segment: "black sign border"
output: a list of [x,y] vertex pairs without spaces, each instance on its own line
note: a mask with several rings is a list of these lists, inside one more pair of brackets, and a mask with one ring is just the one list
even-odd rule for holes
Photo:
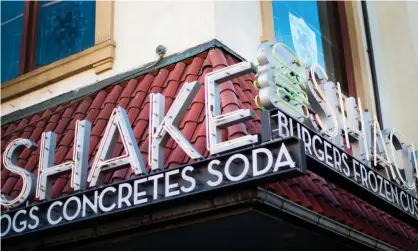
[[119,213],[124,213],[132,211],[136,209],[149,207],[188,197],[218,192],[231,188],[238,189],[241,187],[256,187],[265,184],[303,175],[307,172],[305,148],[302,140],[295,137],[289,137],[282,139],[274,140],[267,142],[262,142],[249,147],[245,147],[218,155],[202,160],[172,168],[168,168],[162,171],[154,172],[135,178],[101,186],[74,193],[51,200],[33,204],[29,206],[21,207],[5,212],[11,216],[18,211],[24,209],[29,210],[34,206],[42,207],[46,208],[56,201],[64,201],[69,198],[72,197],[103,190],[108,187],[116,187],[122,183],[132,183],[136,180],[178,169],[182,169],[188,166],[196,166],[196,169],[202,168],[207,165],[210,161],[218,159],[227,158],[235,154],[245,152],[264,147],[268,147],[272,145],[279,144],[277,148],[283,144],[287,146],[292,158],[296,158],[300,165],[297,165],[296,168],[279,171],[265,175],[254,177],[239,181],[219,185],[210,189],[194,191],[167,198],[162,198],[148,202],[144,204],[135,205],[125,208],[116,209],[109,212],[102,212],[89,217],[75,219],[71,221],[55,225],[48,225],[44,227],[4,236],[1,240],[10,240],[22,236],[26,236],[45,231],[49,231],[52,229],[61,229],[66,226],[83,222],[92,221],[97,218],[115,215]]

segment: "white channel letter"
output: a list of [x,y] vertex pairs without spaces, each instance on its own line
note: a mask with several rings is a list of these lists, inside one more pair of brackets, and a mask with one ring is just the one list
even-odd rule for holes
[[75,191],[84,190],[86,187],[86,181],[88,166],[88,158],[91,124],[88,120],[81,121],[77,121],[75,127],[75,137],[73,151],[73,160],[54,166],[55,159],[56,135],[54,132],[47,132],[42,134],[38,173],[38,182],[36,190],[36,197],[40,199],[40,200],[51,199],[52,186],[54,177],[64,172],[71,172],[71,186]]
[[181,186],[181,191],[185,193],[188,193],[194,190],[196,186],[196,180],[191,176],[189,176],[185,173],[188,172],[193,172],[194,170],[193,166],[186,166],[186,167],[182,169],[181,174],[181,178],[185,181],[186,181],[190,182],[190,186],[186,188],[185,186]]
[[[100,143],[99,148],[88,177],[88,182],[90,182],[90,187],[98,185],[102,172],[112,169],[117,169],[129,164],[136,175],[142,174],[147,172],[144,162],[132,130],[126,110],[119,106],[114,109],[106,128],[103,138]],[[111,158],[117,141],[118,135],[120,135],[124,147],[127,153],[117,158]]]
[[215,169],[214,165],[218,166],[222,163],[219,160],[215,159],[216,160],[211,160],[208,165],[208,173],[212,175],[217,177],[216,181],[209,180],[207,181],[207,185],[214,187],[220,185],[223,181],[223,175],[220,171]]
[[[252,151],[252,157],[253,175],[254,177],[262,175],[268,172],[268,170],[272,167],[273,163],[273,157],[272,153],[269,149],[265,148],[260,148]],[[261,171],[258,169],[258,165],[261,164],[266,164]],[[258,156],[260,155],[258,154],[263,154],[266,156],[264,157]],[[259,160],[262,160],[260,164]]]
[[5,224],[3,223],[3,219],[7,220],[7,223],[4,231],[2,232],[1,233],[0,237],[2,237],[6,236],[9,232],[12,226],[12,218],[7,214],[2,213],[0,217],[1,217],[1,225],[4,229]]
[[[54,225],[55,225],[61,222],[62,220],[62,216],[60,216],[55,220],[52,219],[51,216],[52,211],[54,206],[56,205],[62,208],[60,210],[62,213],[62,209],[63,203],[60,201],[55,201],[48,207],[47,214],[47,220],[49,224]],[[57,214],[60,215],[61,215],[61,213]]]
[[[292,158],[285,144],[282,144],[279,151],[275,165],[273,171],[276,172],[282,167],[288,166],[291,168],[295,168],[295,163]],[[282,161],[282,158],[285,157],[285,161]]]
[[133,197],[133,204],[136,205],[146,203],[148,200],[148,198],[144,198],[140,199],[140,197],[145,196],[146,196],[146,191],[140,189],[139,184],[147,182],[147,178],[142,178],[134,181],[133,186],[134,186]]
[[162,94],[151,94],[150,99],[151,104],[149,134],[149,157],[148,162],[151,167],[151,170],[164,170],[164,145],[167,141],[168,137],[171,136],[174,140],[185,152],[191,159],[199,159],[203,157],[184,136],[178,128],[182,118],[186,112],[200,88],[200,83],[196,81],[189,83],[185,83],[165,116],[164,115],[165,106],[164,97]]
[[115,202],[113,202],[108,206],[105,205],[104,199],[106,195],[107,191],[108,192],[116,193],[117,189],[115,187],[109,186],[102,190],[102,191],[100,194],[98,199],[98,203],[99,207],[102,212],[109,212],[113,210],[117,205]]
[[33,206],[29,211],[29,215],[30,219],[34,221],[34,224],[28,224],[28,228],[32,230],[37,228],[39,225],[39,218],[36,214],[35,215],[33,211],[37,212],[38,210],[39,212],[39,207],[37,206]]
[[98,212],[98,201],[99,195],[97,189],[95,192],[94,190],[94,196],[93,194],[92,199],[93,201],[89,200],[91,199],[84,194],[83,193],[82,210],[82,217],[85,217],[88,213],[92,212],[95,214],[99,213]]
[[237,64],[206,74],[205,79],[206,115],[206,124],[207,146],[208,151],[212,154],[216,154],[235,149],[236,148],[257,143],[258,139],[257,135],[248,135],[223,142],[222,141],[221,129],[236,124],[241,123],[254,118],[254,111],[247,109],[240,109],[230,113],[221,115],[220,88],[220,84],[224,82],[248,73],[253,72],[252,67],[250,62],[245,62]]
[[[390,168],[391,170],[392,177],[395,178],[396,176],[394,171],[392,170],[390,161],[388,152],[386,146],[386,142],[384,138],[383,134],[380,128],[380,125],[378,121],[376,116],[374,116],[373,129],[373,146],[371,150],[372,155],[374,156],[374,160],[373,164],[376,168],[377,166],[378,160],[385,168],[387,178],[391,177],[389,173],[388,168]],[[383,156],[380,154],[384,154]],[[379,136],[379,141],[378,139]]]
[[[82,203],[79,197],[75,196],[73,196],[66,200],[66,201],[63,206],[63,215],[65,220],[70,221],[71,221],[77,218],[79,215],[82,209]],[[71,212],[73,213],[73,215],[69,215],[67,211],[68,211],[69,204],[73,201],[77,204],[76,205],[75,212]]]
[[[365,122],[363,116],[362,106],[360,98],[358,98],[358,105],[353,97],[346,98],[344,106],[340,84],[337,82],[337,86],[339,98],[343,128],[345,136],[345,141],[347,145],[347,148],[351,148],[350,144],[349,135],[353,137],[359,141],[360,147],[360,152],[355,153],[357,149],[352,148],[353,150],[354,156],[361,156],[362,163],[368,164],[369,158],[368,150],[367,135],[366,137]],[[348,113],[346,118],[344,110]],[[359,139],[360,136],[362,140]],[[360,116],[357,115],[360,114]]]
[[[126,183],[120,183],[118,189],[118,209],[122,208],[123,207],[123,203],[127,206],[125,207],[130,207],[131,205],[132,189],[132,184]],[[126,195],[124,192],[125,188],[127,190]]]
[[[249,170],[250,166],[248,158],[245,155],[241,154],[233,154],[226,162],[224,168],[225,172],[225,176],[231,181],[239,181],[243,179],[247,174]],[[237,176],[233,176],[231,173],[231,165],[236,159],[241,159],[243,162],[244,163],[242,173]]]
[[20,205],[28,200],[32,199],[35,193],[36,185],[36,179],[34,175],[30,172],[21,167],[17,166],[18,158],[21,153],[25,147],[32,150],[37,148],[37,144],[27,139],[21,139],[21,138],[12,141],[6,148],[3,154],[3,160],[4,168],[8,170],[12,173],[16,174],[21,177],[23,181],[22,188],[17,197],[13,199],[7,198],[7,196],[2,194],[0,202],[2,206],[9,208],[15,207]]
[[326,118],[326,122],[324,123],[318,114],[314,115],[310,114],[311,123],[317,128],[314,128],[327,136],[331,138],[335,137],[338,133],[338,125],[336,116],[333,110],[321,88],[321,87],[317,82],[316,78],[320,76],[314,71],[318,68],[324,78],[325,85],[328,80],[328,76],[323,68],[316,63],[314,63],[311,67],[309,74],[309,79],[308,84],[310,91],[312,95],[318,103],[323,113],[323,117]]
[[23,232],[26,229],[27,225],[27,221],[25,220],[20,221],[18,226],[17,221],[19,217],[19,215],[23,214],[26,215],[27,213],[28,212],[24,209],[21,210],[17,211],[18,212],[14,215],[12,223],[12,229],[17,233]]
[[[327,82],[323,85],[324,89],[324,92],[326,99],[330,106],[333,110],[334,115],[336,116],[337,126],[337,136],[329,138],[330,141],[335,145],[341,149],[344,149],[344,144],[342,139],[342,135],[339,135],[341,132],[340,128],[343,128],[342,115],[341,117],[340,110],[340,105],[336,84],[331,81]],[[338,81],[337,85],[339,85]],[[340,96],[341,98],[341,93]]]
[[[398,131],[398,130],[394,128],[391,131],[389,135],[389,142],[390,148],[392,155],[392,165],[391,169],[395,168],[398,176],[400,180],[407,189],[412,190],[416,190],[416,184],[415,179],[418,178],[418,170],[417,161],[416,157],[414,153],[414,145],[408,145],[406,139],[403,134]],[[396,159],[395,152],[397,150],[402,150],[402,165],[399,165]],[[405,171],[406,181],[400,172],[401,166],[403,166]],[[416,171],[416,177],[413,177],[414,168]],[[395,137],[400,144],[396,144],[394,139]],[[410,154],[409,148],[413,149]],[[412,159],[409,159],[411,155]]]
[[[180,189],[179,191],[178,183],[170,183],[170,176],[173,175],[181,173],[179,169],[175,169],[165,173],[165,193],[165,197],[170,197],[175,196],[180,194]],[[169,191],[172,189],[176,189],[178,190]]]

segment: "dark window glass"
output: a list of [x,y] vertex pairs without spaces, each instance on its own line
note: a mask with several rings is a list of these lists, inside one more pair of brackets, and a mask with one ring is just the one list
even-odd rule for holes
[[344,62],[343,53],[341,45],[341,37],[339,27],[339,20],[336,12],[334,3],[325,1],[272,1],[275,36],[277,42],[283,43],[290,47],[298,56],[305,66],[310,66],[314,61],[323,67],[327,73],[331,81],[336,82],[340,82],[343,93],[348,94],[348,88],[345,82]]
[[84,50],[94,45],[95,31],[95,1],[42,1],[39,6],[37,35],[36,58],[36,66],[41,66],[46,65]]
[[11,2],[1,1],[1,82],[3,82],[14,78],[18,76],[19,72],[19,62],[20,56],[23,25],[24,1],[15,1]]

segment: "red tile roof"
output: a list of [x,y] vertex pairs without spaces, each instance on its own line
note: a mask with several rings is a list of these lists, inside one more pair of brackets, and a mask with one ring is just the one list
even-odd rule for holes
[[[39,144],[41,133],[45,131],[54,131],[57,135],[56,164],[71,160],[74,137],[74,128],[76,120],[86,119],[92,122],[92,128],[90,146],[90,166],[112,110],[118,105],[126,109],[141,152],[145,161],[147,160],[148,138],[149,94],[159,92],[166,96],[166,111],[168,110],[183,83],[197,80],[204,84],[204,75],[214,70],[239,62],[235,58],[219,49],[213,49],[182,61],[114,86],[108,87],[74,102],[68,102],[1,127],[1,149],[2,153],[9,142],[17,138],[28,138]],[[279,195],[310,209],[404,250],[418,250],[418,230],[359,199],[348,192],[310,172],[303,176],[265,186]],[[242,108],[256,108],[253,97],[257,94],[252,83],[255,75],[249,74],[224,84],[221,88],[221,105],[223,113]],[[179,127],[183,133],[206,158],[208,156],[205,140],[204,89],[202,87],[184,117]],[[233,138],[250,133],[254,134],[260,132],[259,110],[255,119],[242,124],[232,126],[224,130],[223,139]],[[1,176],[1,193],[16,197],[22,186],[22,180],[2,167]],[[165,148],[165,166],[172,167],[185,163],[190,160],[171,138]],[[18,159],[18,165],[36,174],[40,150],[24,150]],[[68,175],[61,175],[53,185],[53,197],[72,193]],[[125,168],[106,175],[105,182],[110,183],[128,179],[134,176],[131,169]],[[122,154],[122,145],[119,140],[114,152],[115,157]]]

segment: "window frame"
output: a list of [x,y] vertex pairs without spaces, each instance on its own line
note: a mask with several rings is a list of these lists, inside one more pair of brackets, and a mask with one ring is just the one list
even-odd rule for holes
[[24,6],[22,35],[20,51],[19,70],[19,76],[34,69],[35,69],[35,61],[36,39],[36,30],[38,18],[37,19],[38,14],[39,2],[37,1],[25,2]]
[[113,68],[115,49],[115,44],[113,31],[114,27],[114,0],[109,1],[96,1],[95,34],[95,44],[87,49],[54,62],[47,65],[36,68],[35,60],[36,44],[36,32],[39,1],[31,1],[25,2],[23,20],[23,24],[21,50],[19,61],[19,76],[13,79],[1,83],[1,102],[4,102],[32,91],[64,79],[68,77],[87,70],[94,69],[96,75]]
[[[339,40],[338,42],[341,47],[344,56],[343,67],[343,71],[346,78],[349,96],[357,97],[358,95],[356,86],[356,82],[354,74],[354,65],[352,55],[351,44],[348,23],[346,7],[345,2],[341,1],[337,1],[332,3],[336,5],[335,6],[336,15],[339,16]],[[262,35],[260,39],[262,43],[269,40],[275,40],[274,25],[272,5],[272,1],[268,1],[260,0],[260,4],[262,25]]]

